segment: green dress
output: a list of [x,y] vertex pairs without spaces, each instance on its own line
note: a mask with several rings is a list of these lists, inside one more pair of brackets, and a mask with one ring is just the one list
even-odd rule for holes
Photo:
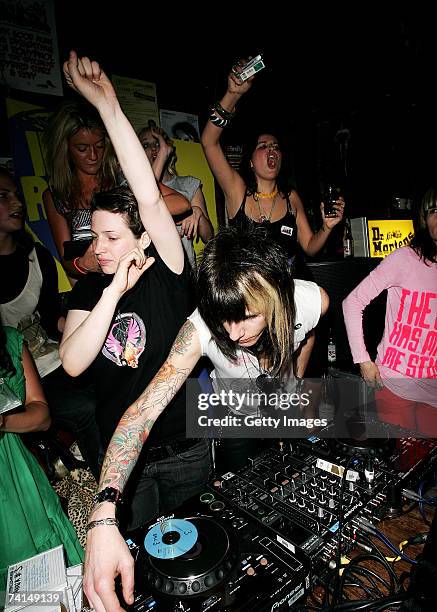
[[[24,445],[19,435],[12,433],[0,433],[0,591],[4,590],[9,565],[62,544],[66,552],[68,565],[74,565],[83,562],[83,552],[73,528],[63,511],[59,500],[42,469],[34,457]],[[22,360],[22,335],[16,330],[6,326],[7,348],[17,372],[13,377],[5,378],[12,391],[24,402],[25,396],[25,381]]]

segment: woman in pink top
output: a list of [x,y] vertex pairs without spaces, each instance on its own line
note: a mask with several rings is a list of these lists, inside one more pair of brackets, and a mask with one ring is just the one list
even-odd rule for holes
[[[385,258],[348,296],[342,303],[348,337],[354,362],[359,364],[363,379],[371,386],[377,389],[376,396],[378,414],[380,419],[426,435],[437,437],[437,187],[428,189],[417,209],[414,222],[415,234],[410,246],[398,249]],[[365,307],[386,288],[387,302],[384,333],[379,345],[375,362],[371,360],[365,345],[362,328],[362,314]]]

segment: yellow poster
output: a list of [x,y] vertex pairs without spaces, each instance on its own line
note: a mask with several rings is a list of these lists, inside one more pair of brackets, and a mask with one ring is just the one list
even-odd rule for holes
[[[198,143],[180,140],[172,140],[175,146],[177,159],[176,166],[177,173],[182,176],[187,175],[194,176],[201,180],[203,192],[209,216],[215,232],[217,232],[217,217],[215,195],[214,180],[203,152],[202,146]],[[194,243],[195,250],[198,255],[201,252],[204,244],[200,241]]]
[[414,235],[413,223],[412,220],[401,220],[390,219],[386,220],[367,220],[368,227],[369,245],[370,257],[379,258],[386,256],[398,248],[409,245]]

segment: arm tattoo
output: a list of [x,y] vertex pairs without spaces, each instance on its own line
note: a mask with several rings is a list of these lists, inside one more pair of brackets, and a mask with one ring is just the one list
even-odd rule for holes
[[[157,419],[184,383],[191,370],[176,368],[167,360],[155,376],[138,400],[130,406],[121,419],[108,447],[102,469],[99,490],[109,486],[117,489],[122,492],[138,458],[143,446],[149,435],[151,429]],[[174,346],[178,343],[176,339]]]
[[173,344],[168,357],[169,358],[176,354],[182,355],[187,352],[187,351],[191,345],[193,334],[196,330],[192,322],[187,320],[182,327],[179,332]]

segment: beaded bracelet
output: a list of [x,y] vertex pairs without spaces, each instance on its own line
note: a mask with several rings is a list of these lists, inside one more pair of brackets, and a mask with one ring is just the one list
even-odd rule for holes
[[118,527],[119,523],[118,519],[114,518],[104,518],[106,519],[102,519],[89,522],[86,527],[86,532],[87,532],[97,526],[106,525],[114,526]]
[[211,106],[209,110],[210,110],[209,119],[213,124],[220,128],[227,128],[231,120],[223,118],[219,116],[218,112],[214,106]]
[[74,267],[79,273],[87,275],[88,271],[80,267],[78,263],[79,257],[77,257],[73,259],[73,263],[72,261]]
[[230,121],[234,118],[235,112],[235,110],[231,112],[226,110],[221,106],[220,102],[217,101],[214,106],[217,113],[224,119],[226,119]]

